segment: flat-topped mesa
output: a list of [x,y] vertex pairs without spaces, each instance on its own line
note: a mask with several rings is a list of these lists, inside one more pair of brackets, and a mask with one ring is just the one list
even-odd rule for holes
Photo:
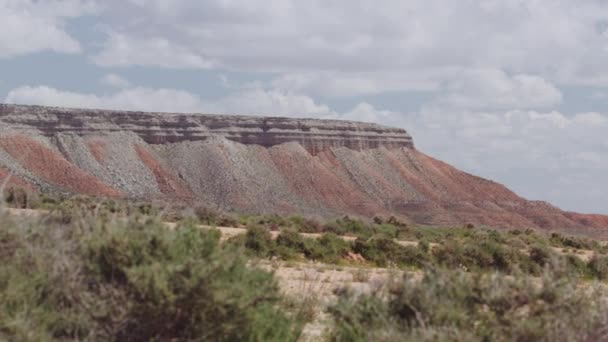
[[335,147],[345,147],[355,150],[362,150],[383,147],[390,149],[405,147],[413,148],[413,139],[405,130],[368,123],[333,120],[297,119],[278,117],[264,117],[229,115],[158,113],[63,108],[1,104],[0,109],[0,126],[16,130],[28,131],[35,130],[46,136],[52,136],[58,133],[74,133],[82,136],[103,134],[126,131],[134,132],[149,144],[160,144],[204,140],[214,137],[221,137],[244,144],[253,144],[269,147],[289,142],[297,142],[313,154]]

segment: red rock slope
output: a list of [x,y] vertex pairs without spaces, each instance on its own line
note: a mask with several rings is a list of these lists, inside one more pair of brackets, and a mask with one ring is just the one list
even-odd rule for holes
[[415,149],[410,136],[403,130],[374,125],[349,122],[218,116],[91,111],[54,108],[0,105],[0,170],[10,170],[18,177],[42,190],[97,195],[177,199],[203,202],[229,210],[264,213],[297,213],[326,217],[346,214],[363,216],[396,215],[416,223],[432,225],[457,225],[468,223],[514,228],[537,228],[584,233],[597,236],[608,236],[608,216],[569,213],[542,202],[527,201],[501,185],[460,171]]

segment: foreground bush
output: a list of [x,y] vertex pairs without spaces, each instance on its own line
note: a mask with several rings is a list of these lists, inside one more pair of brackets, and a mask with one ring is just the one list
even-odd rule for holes
[[381,292],[357,297],[345,291],[341,296],[338,303],[330,310],[335,320],[336,327],[333,332],[333,339],[339,341],[597,341],[607,339],[604,327],[608,322],[608,307],[605,288],[593,285],[581,289],[576,280],[545,274],[541,280],[520,275],[515,277],[496,274],[472,274],[460,271],[428,271],[422,279],[407,277],[389,287],[388,293]]
[[75,218],[66,225],[44,222],[17,223],[0,215],[0,340],[104,340],[125,341],[212,340],[287,341],[296,339],[298,329],[280,309],[281,299],[275,282],[271,274],[247,266],[241,252],[230,246],[222,247],[218,244],[220,234],[185,225],[172,232],[156,221],[112,221],[88,218]]

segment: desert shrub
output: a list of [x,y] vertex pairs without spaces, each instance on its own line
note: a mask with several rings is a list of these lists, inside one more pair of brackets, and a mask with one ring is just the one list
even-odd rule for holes
[[540,281],[524,276],[511,277],[498,274],[472,274],[460,271],[439,270],[426,272],[422,280],[406,275],[404,279],[390,286],[388,292],[379,292],[369,295],[355,296],[347,291],[342,293],[337,304],[330,308],[335,323],[332,338],[339,341],[435,341],[439,340],[460,341],[582,341],[596,340],[600,335],[606,322],[607,303],[596,299],[606,295],[604,288],[594,286],[584,289],[578,288],[575,280],[546,274]]
[[260,216],[247,216],[241,217],[241,224],[249,227],[253,225],[264,227],[269,230],[276,231],[280,230],[282,228],[290,226],[289,220],[285,217],[277,215],[262,215]]
[[209,225],[216,225],[218,219],[220,215],[216,211],[204,206],[199,206],[193,209],[196,217],[202,224]]
[[322,237],[315,241],[317,246],[318,246],[316,256],[317,260],[329,263],[338,263],[351,249],[351,243],[342,239],[334,234],[330,233],[325,233]]
[[505,243],[510,246],[514,248],[521,249],[526,249],[529,245],[522,239],[521,234],[517,234],[513,236],[512,236],[507,239]]
[[305,238],[300,235],[297,231],[291,230],[283,230],[279,235],[276,240],[276,244],[279,246],[284,246],[296,250],[300,252],[304,250],[305,246]]
[[435,261],[440,264],[446,267],[452,268],[465,266],[471,264],[470,260],[466,259],[464,251],[464,247],[459,243],[452,241],[446,241],[445,243],[441,244],[432,250],[432,254]]
[[399,235],[399,230],[397,227],[390,224],[383,224],[379,225],[375,225],[371,226],[373,236],[374,235],[381,235],[390,238],[397,238]]
[[154,216],[158,215],[159,211],[155,206],[150,203],[142,203],[137,206],[138,215],[139,214],[147,216]]
[[4,201],[10,206],[17,208],[28,208],[30,201],[30,195],[25,189],[18,187],[9,187],[4,190]]
[[430,244],[425,240],[420,240],[418,243],[417,247],[424,253],[429,253],[431,250]]
[[269,255],[272,251],[275,245],[270,232],[265,228],[261,226],[256,225],[252,225],[247,228],[247,232],[245,238],[245,247],[254,254],[258,256],[264,257]]
[[553,253],[546,247],[541,245],[535,245],[530,248],[530,253],[529,251],[530,258],[531,260],[540,266],[544,266],[549,263],[550,260]]
[[571,236],[567,236],[557,233],[552,233],[549,240],[551,244],[557,247],[561,247],[578,249],[597,250],[595,251],[602,249],[598,242],[586,238]]
[[248,266],[242,252],[231,246],[219,246],[219,232],[202,230],[187,224],[179,226],[176,230],[169,230],[156,220],[103,221],[81,217],[68,225],[36,221],[16,223],[0,216],[0,340],[108,340],[112,341],[183,340],[227,340],[273,341],[296,340],[299,328],[280,310],[281,300],[277,286],[271,274]]
[[55,197],[47,195],[48,194],[40,193],[35,200],[31,202],[31,207],[34,209],[47,209],[56,205],[59,201],[59,199]]
[[[568,254],[562,258],[564,261],[568,273],[573,276],[586,277],[595,277],[599,279],[603,279],[592,272],[590,266],[589,268],[589,263],[585,263],[582,259],[572,254]],[[606,270],[608,271],[608,267]]]
[[498,271],[510,273],[516,270],[522,271],[526,273],[538,274],[545,262],[548,262],[549,257],[547,254],[547,260],[540,265],[534,262],[529,256],[522,252],[517,248],[504,244],[496,242],[494,238],[490,236],[482,240],[471,240],[464,242],[453,240],[449,240],[431,250],[435,263],[442,266],[452,268],[462,268],[466,270],[477,271]]
[[463,227],[412,227],[400,232],[400,237],[408,239],[427,240],[425,241],[436,243],[442,243],[448,240],[471,239],[479,235],[481,231],[477,229],[467,229]]
[[491,241],[485,241],[478,244],[468,244],[465,250],[466,257],[470,259],[474,265],[482,269],[492,268],[503,271],[507,271],[511,268],[512,259],[510,255],[508,255],[504,248],[500,245]]
[[381,236],[375,236],[367,240],[360,238],[356,240],[353,247],[353,251],[362,255],[365,259],[374,263],[380,267],[385,267],[390,265],[405,266],[422,267],[425,263],[429,261],[428,254],[421,249],[413,246],[402,246],[391,239]]
[[292,228],[299,232],[306,233],[318,233],[322,232],[323,228],[321,224],[317,221],[313,219],[307,218],[300,216],[292,216],[288,218],[291,229]]
[[253,226],[248,231],[244,239],[235,238],[230,243],[235,244],[242,243],[246,249],[256,256],[263,257],[274,256],[284,260],[296,259],[303,255],[306,259],[328,263],[339,263],[342,259],[351,249],[351,243],[331,233],[324,234],[318,239],[304,237],[294,230],[285,230],[280,233],[275,241],[273,241],[269,232],[265,228]]
[[370,226],[363,221],[362,220],[350,218],[349,216],[344,216],[344,217],[337,219],[326,224],[323,228],[324,231],[333,233],[337,235],[345,235],[364,236],[368,236],[372,234],[373,230]]
[[289,260],[298,258],[300,254],[304,254],[306,243],[305,239],[297,232],[293,230],[283,230],[279,235],[276,240],[274,249],[272,254],[284,260]]
[[403,238],[412,237],[411,232],[407,224],[394,216],[391,216],[386,220],[378,216],[375,216],[372,221],[375,224],[371,226],[374,234],[383,234],[390,237],[397,238]]
[[194,208],[194,215],[200,222],[202,224],[210,226],[225,227],[239,227],[239,222],[236,218],[229,214],[218,211],[205,206],[198,206]]
[[404,222],[400,220],[394,216],[391,216],[387,221],[387,223],[392,225],[396,227],[402,228],[406,228],[408,227],[407,223]]
[[589,271],[591,275],[601,280],[605,280],[608,279],[608,257],[604,256],[595,256],[589,261],[588,265]]

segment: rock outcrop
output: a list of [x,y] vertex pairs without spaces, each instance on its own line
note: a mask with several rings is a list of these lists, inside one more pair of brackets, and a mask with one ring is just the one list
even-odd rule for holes
[[346,214],[370,217],[395,215],[416,223],[430,225],[460,225],[465,223],[510,228],[536,228],[584,233],[590,235],[608,237],[608,216],[568,213],[543,202],[527,201],[501,185],[460,171],[415,149],[411,138],[404,130],[365,123],[299,119],[83,110],[26,106],[0,105],[0,182],[10,173],[13,183],[48,192],[81,193],[100,196],[149,198],[199,202],[228,210],[256,213],[303,214],[328,218]]
[[329,120],[293,119],[288,118],[189,114],[131,112],[100,110],[84,110],[30,106],[0,105],[0,124],[25,132],[29,131],[51,137],[60,133],[72,133],[82,136],[92,136],[114,132],[133,132],[148,144],[177,143],[187,141],[203,141],[217,136],[242,144],[269,147],[289,142],[297,142],[313,154],[336,147],[346,147],[350,149],[361,150],[383,147],[390,148],[413,147],[411,136],[401,129],[386,127],[374,124]]

